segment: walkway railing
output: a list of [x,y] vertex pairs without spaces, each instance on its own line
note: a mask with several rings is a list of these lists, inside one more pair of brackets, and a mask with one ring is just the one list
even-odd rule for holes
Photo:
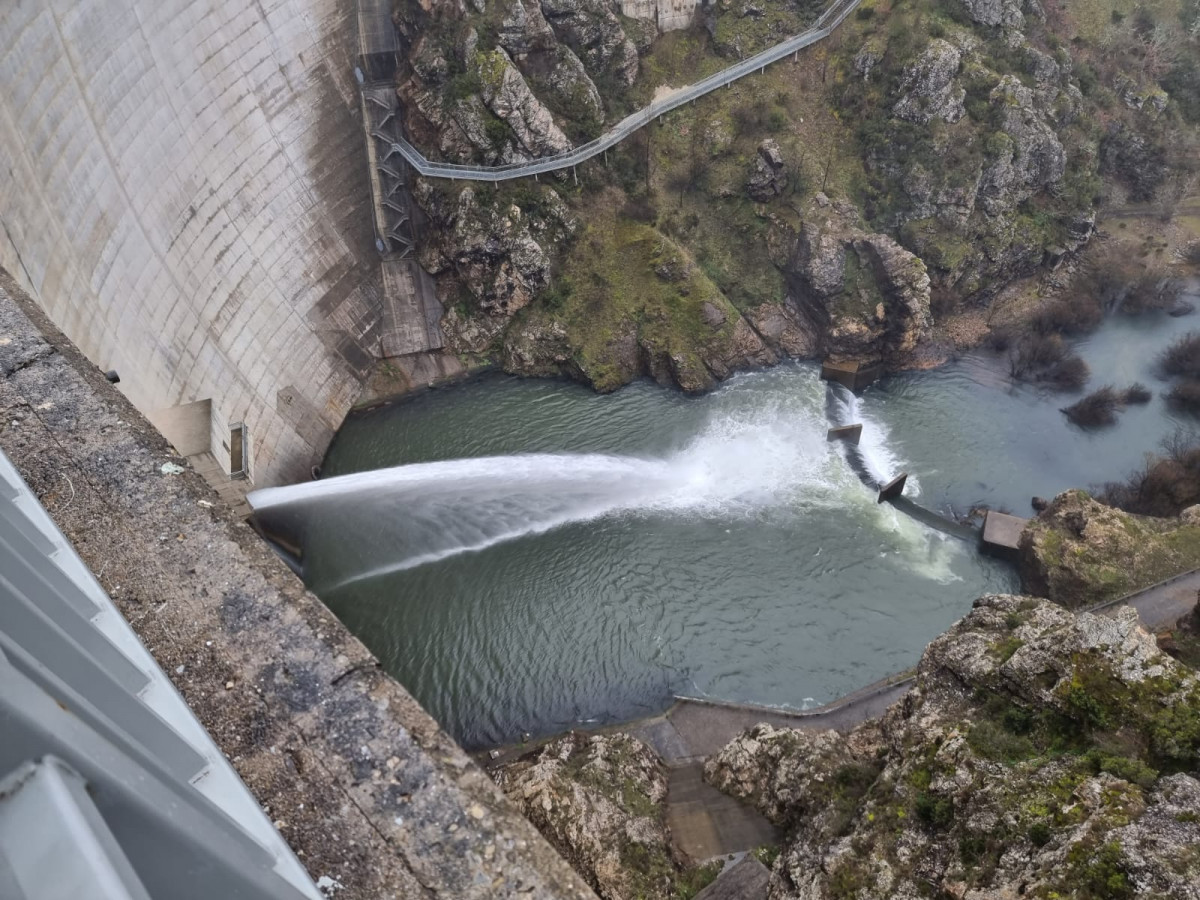
[[421,176],[430,177],[495,182],[531,176],[572,167],[599,155],[660,116],[719,88],[730,84],[830,35],[862,0],[836,0],[816,21],[811,28],[772,47],[656,101],[628,116],[603,135],[576,148],[526,162],[488,166],[432,162],[402,137],[375,136],[389,141],[390,147],[384,158],[399,153]]

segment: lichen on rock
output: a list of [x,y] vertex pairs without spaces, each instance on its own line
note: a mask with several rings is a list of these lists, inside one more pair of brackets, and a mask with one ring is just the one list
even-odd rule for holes
[[791,829],[772,871],[771,900],[952,896],[981,900],[1016,896],[1074,898],[1157,896],[1194,900],[1200,879],[1200,781],[1200,683],[1195,672],[1162,654],[1130,609],[1112,618],[1072,613],[1045,600],[997,594],[978,599],[971,613],[928,646],[918,669],[916,686],[880,720],[846,736],[756,727],[725,748],[706,765],[706,777]]
[[640,741],[626,734],[588,735],[570,732],[530,755],[497,769],[493,776],[507,796],[519,806],[536,827],[605,900],[670,900],[673,896],[673,880],[682,867],[675,858],[665,818],[666,769],[653,751]]

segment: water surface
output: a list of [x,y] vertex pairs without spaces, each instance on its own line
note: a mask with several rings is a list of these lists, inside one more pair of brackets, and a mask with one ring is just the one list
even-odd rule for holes
[[[426,393],[349,419],[329,452],[321,481],[301,489],[303,498],[269,510],[303,533],[306,581],[449,731],[470,748],[589,723],[608,723],[662,710],[674,693],[797,707],[825,702],[914,663],[926,643],[967,611],[977,595],[1017,588],[1013,570],[874,502],[875,496],[824,434],[831,421],[862,421],[864,462],[877,479],[912,472],[907,493],[929,507],[960,513],[981,502],[1027,515],[1030,496],[1121,477],[1181,423],[1159,399],[1125,412],[1119,427],[1089,433],[1068,424],[1058,409],[1072,398],[1007,383],[1005,361],[982,352],[940,369],[887,378],[857,399],[828,391],[812,365],[793,364],[737,377],[707,397],[689,398],[644,382],[603,397],[574,384],[493,376]],[[1162,318],[1113,321],[1079,347],[1095,373],[1090,388],[1139,380],[1159,390],[1151,368],[1155,351],[1194,321]]]

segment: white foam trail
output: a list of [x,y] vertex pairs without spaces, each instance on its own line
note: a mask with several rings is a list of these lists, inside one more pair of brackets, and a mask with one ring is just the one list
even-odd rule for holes
[[[877,504],[824,437],[828,423],[819,404],[825,388],[817,381],[791,378],[786,391],[745,390],[738,381],[707,399],[715,409],[704,431],[682,450],[659,459],[597,454],[533,454],[461,459],[408,465],[252,492],[248,498],[258,515],[294,522],[320,518],[324,529],[341,526],[346,576],[334,588],[576,523],[618,514],[682,514],[734,518],[775,510],[787,515],[806,508],[858,506],[885,531],[903,535],[898,549],[911,550],[920,558],[929,539],[915,522],[899,523],[891,509],[866,513]],[[891,464],[882,427],[863,422],[870,457],[884,475]],[[944,576],[940,566],[935,566],[929,577]]]
[[[842,411],[840,424],[862,424],[863,428],[858,445],[858,452],[871,478],[881,485],[888,483],[905,469],[904,464],[893,450],[889,434],[885,426],[864,410],[859,397],[846,389],[838,387],[836,396]],[[920,494],[919,480],[910,474],[906,487],[906,493],[913,497]]]

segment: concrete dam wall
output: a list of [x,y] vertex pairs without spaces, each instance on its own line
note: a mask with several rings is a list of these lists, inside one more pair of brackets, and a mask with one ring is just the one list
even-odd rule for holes
[[212,450],[226,471],[238,469],[238,444],[243,444],[244,467],[260,485],[305,477],[357,396],[374,358],[386,351],[388,322],[405,304],[387,296],[376,239],[356,63],[359,40],[355,0],[6,0],[0,11],[0,264],[16,277],[92,362],[120,373],[120,388],[174,440],[173,428],[195,443],[198,415],[208,415]]

